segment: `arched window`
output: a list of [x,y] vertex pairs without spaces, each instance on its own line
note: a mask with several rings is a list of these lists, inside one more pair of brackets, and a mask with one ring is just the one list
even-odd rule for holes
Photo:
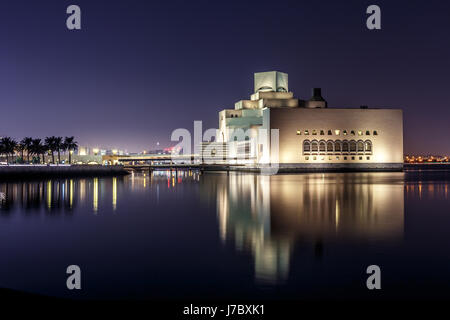
[[237,136],[234,136],[234,141],[237,141],[238,140]]
[[332,135],[332,131],[330,130],[328,130],[328,135]]
[[327,143],[327,153],[333,153],[334,151],[334,146],[333,141],[329,140]]
[[335,143],[335,153],[339,153],[342,152],[342,144],[340,140],[337,140]]
[[303,143],[303,152],[305,153],[309,153],[311,150],[311,144],[309,140],[305,140]]
[[349,142],[345,140],[344,142],[343,140],[342,147],[342,151],[348,153],[349,151]]
[[313,130],[312,131],[312,135],[317,135],[317,131],[315,129]]
[[350,142],[350,152],[356,152],[356,141],[352,140]]
[[370,135],[370,131],[368,129],[365,134],[368,135]]
[[316,141],[312,141],[311,144],[311,151],[314,152],[318,152],[318,142]]
[[355,135],[355,131],[353,130],[352,129],[350,133],[352,134],[350,135]]
[[343,135],[346,136],[347,134],[347,130],[343,130]]
[[357,142],[357,151],[360,152],[364,152],[364,142],[360,140]]
[[305,134],[304,132],[305,135],[309,135],[309,130],[305,130]]
[[250,140],[249,136],[245,136],[245,141],[249,141]]
[[370,140],[366,140],[365,143],[365,152],[367,153],[371,153],[372,151],[372,142]]
[[378,135],[377,131],[375,131],[377,130],[373,131],[373,135]]
[[324,135],[324,130],[320,130],[320,135]]
[[319,144],[319,150],[322,154],[323,153],[326,151],[326,142],[324,141],[320,141]]

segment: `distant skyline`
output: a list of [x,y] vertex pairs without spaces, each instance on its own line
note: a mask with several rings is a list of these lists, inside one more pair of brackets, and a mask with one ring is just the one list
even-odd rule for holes
[[[52,135],[75,136],[80,145],[113,147],[134,152],[171,146],[170,135],[175,128],[193,129],[193,120],[202,120],[204,129],[218,127],[218,111],[225,108],[233,108],[236,101],[246,98],[253,92],[253,72],[279,70],[289,74],[289,88],[299,99],[309,99],[312,87],[320,87],[330,107],[356,107],[360,106],[401,108],[404,112],[404,154],[421,153],[450,154],[449,127],[450,112],[449,101],[450,44],[448,40],[450,3],[446,1],[284,1],[172,1],[156,2],[140,0],[115,1],[93,0],[45,0],[41,1],[5,0],[0,3],[0,136],[8,135],[20,140],[24,136],[43,137]],[[366,9],[369,4],[379,4],[382,14],[382,30],[370,31],[365,27]],[[82,10],[82,31],[69,31],[66,27],[66,7],[76,3]]]

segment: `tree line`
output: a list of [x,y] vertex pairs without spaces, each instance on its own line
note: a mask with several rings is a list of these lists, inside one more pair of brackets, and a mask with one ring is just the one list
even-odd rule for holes
[[[73,136],[64,138],[62,137],[51,136],[44,139],[28,137],[25,137],[19,142],[10,137],[4,137],[0,138],[0,156],[5,156],[8,164],[10,161],[10,157],[15,160],[12,162],[27,163],[41,163],[41,155],[42,157],[42,163],[45,163],[45,155],[51,156],[52,163],[55,163],[55,153],[57,153],[58,159],[58,163],[62,163],[60,158],[61,153],[68,152],[69,159],[69,163],[71,163],[71,155],[74,150],[78,148],[78,144]],[[20,155],[20,159],[14,159],[14,155]],[[25,152],[26,154],[26,160],[25,157]]]

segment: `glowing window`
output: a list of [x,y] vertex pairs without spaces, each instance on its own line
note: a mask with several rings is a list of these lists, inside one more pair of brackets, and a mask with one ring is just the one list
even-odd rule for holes
[[371,141],[366,141],[365,144],[365,151],[368,152],[372,152],[372,145]]
[[335,135],[340,135],[340,130],[335,130]]
[[343,134],[344,136],[347,135],[347,130],[343,130]]
[[340,160],[340,157],[338,156],[336,156],[336,160]]
[[312,133],[312,135],[317,135],[317,131],[315,130],[313,130]]
[[297,130],[296,134],[299,135],[301,135],[301,130]]
[[305,134],[304,132],[305,135],[309,135],[309,130],[305,130]]
[[362,130],[358,130],[358,135],[361,136],[362,136],[363,132],[362,134]]

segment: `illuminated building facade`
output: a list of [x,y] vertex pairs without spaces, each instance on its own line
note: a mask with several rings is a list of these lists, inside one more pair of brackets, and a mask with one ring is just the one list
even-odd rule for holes
[[[288,87],[288,75],[277,71],[255,73],[254,82],[254,91],[249,100],[242,100],[236,103],[234,109],[226,109],[219,112],[219,127],[217,141],[226,144],[228,158],[237,163],[260,164],[278,163],[281,168],[348,168],[401,170],[403,165],[403,117],[401,109],[386,109],[362,107],[358,108],[328,108],[328,102],[322,97],[321,88],[314,88],[312,97],[308,100],[296,99]],[[274,128],[278,130],[278,142],[270,138]]]

